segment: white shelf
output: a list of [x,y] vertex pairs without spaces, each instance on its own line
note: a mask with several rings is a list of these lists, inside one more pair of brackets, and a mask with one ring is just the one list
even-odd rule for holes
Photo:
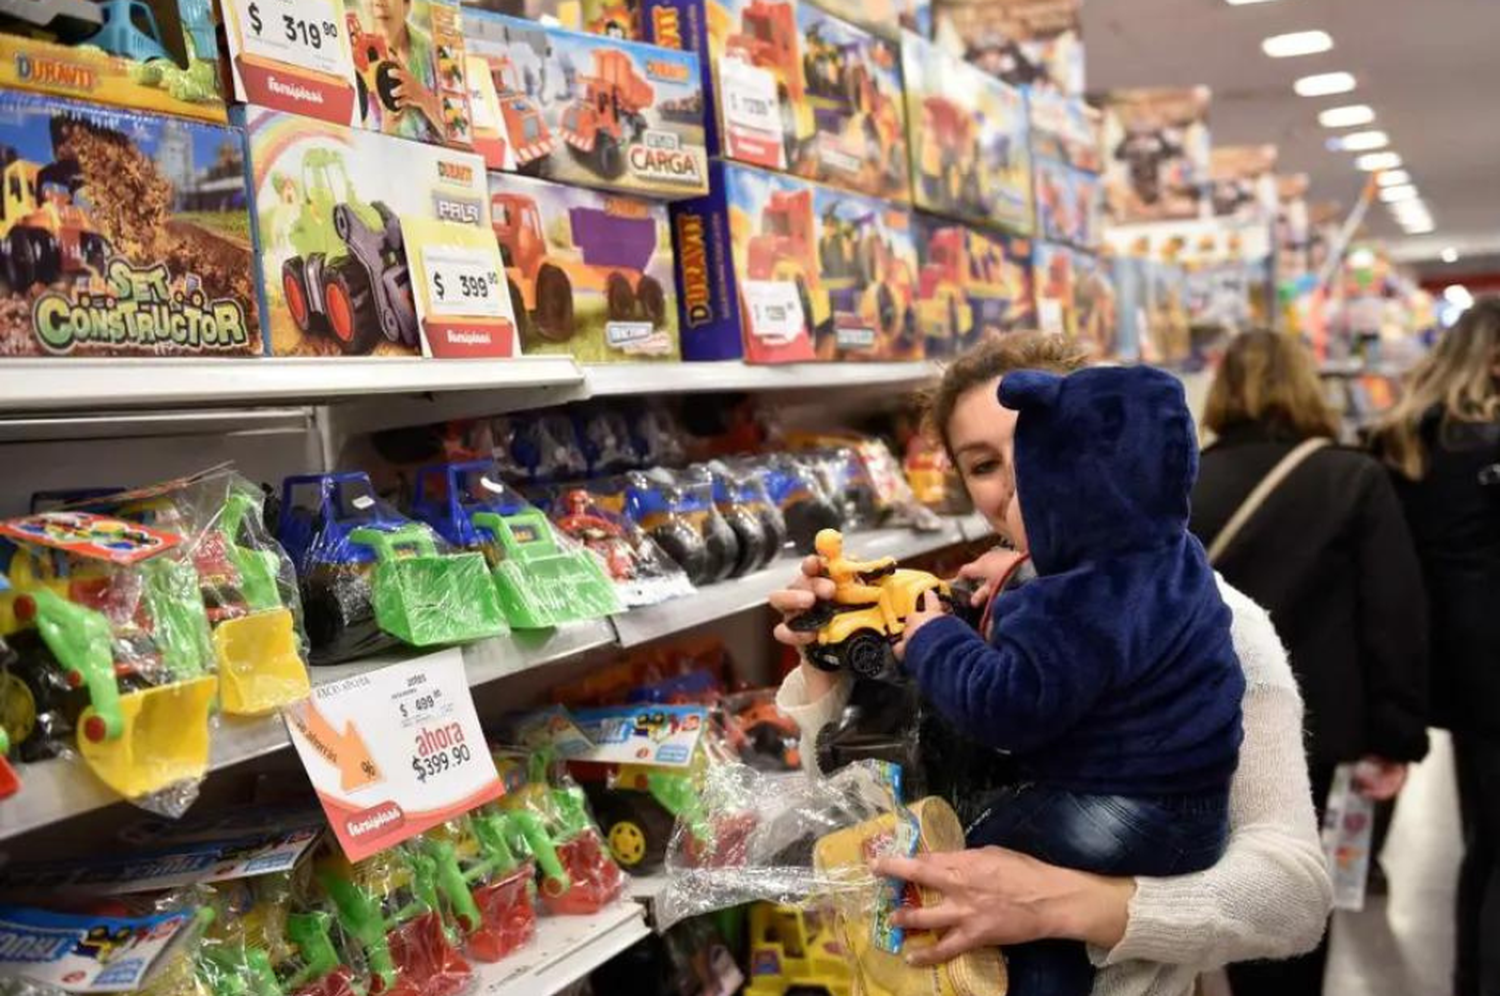
[[585,368],[590,396],[728,391],[758,391],[831,389],[885,385],[916,385],[936,377],[941,370],[936,363],[928,361],[873,363],[803,363],[771,366],[746,364],[740,361],[720,361],[669,366],[638,364],[594,365]]
[[589,916],[544,917],[538,920],[537,935],[529,945],[495,964],[475,964],[478,980],[477,993],[487,996],[552,996],[652,932],[645,922],[643,908],[636,903],[625,900]]

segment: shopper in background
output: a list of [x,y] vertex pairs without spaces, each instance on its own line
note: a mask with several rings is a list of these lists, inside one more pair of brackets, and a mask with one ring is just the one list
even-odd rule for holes
[[[1224,856],[1208,871],[1163,878],[1098,876],[1054,866],[995,846],[911,859],[885,859],[876,870],[936,888],[944,897],[941,904],[900,914],[908,927],[941,931],[939,942],[914,957],[941,961],[973,948],[1056,938],[1086,941],[1100,970],[1092,991],[1100,996],[1186,996],[1198,972],[1248,958],[1288,957],[1315,945],[1326,920],[1331,892],[1313,813],[1302,746],[1302,705],[1281,645],[1265,611],[1226,584],[1219,591],[1233,613],[1232,639],[1247,681],[1243,702],[1244,738],[1230,793],[1230,837]],[[1061,337],[1019,332],[985,343],[949,366],[932,404],[933,425],[951,454],[992,433],[993,424],[1006,419],[995,390],[1003,375],[1026,369],[1066,373],[1084,366],[1085,356],[1075,341]],[[839,715],[849,695],[851,679],[802,664],[784,683],[777,701],[804,731],[803,758],[815,759],[810,740]],[[831,595],[832,582],[820,577],[818,561],[811,557],[787,589],[771,594],[771,605],[789,619]],[[964,475],[976,507],[993,526],[1004,521],[1006,489],[975,485]],[[1008,575],[1019,554],[997,550],[963,572],[991,584]],[[807,640],[781,623],[776,639],[797,647]]]
[[[1420,569],[1400,506],[1386,470],[1367,454],[1336,446],[1338,420],[1326,403],[1310,354],[1297,340],[1269,331],[1250,331],[1232,340],[1210,388],[1203,424],[1217,439],[1203,451],[1190,526],[1206,546],[1223,578],[1268,610],[1285,645],[1307,707],[1312,798],[1321,814],[1338,764],[1360,761],[1361,789],[1374,800],[1392,799],[1404,783],[1407,765],[1426,754],[1426,630]],[[1292,996],[1321,993],[1327,950],[1327,937],[1316,950],[1298,959],[1231,966],[1229,973],[1236,996]]]
[[1377,429],[1376,448],[1396,472],[1397,489],[1417,545],[1428,597],[1435,723],[1452,731],[1465,849],[1458,888],[1455,996],[1495,996],[1500,993],[1500,298],[1489,297],[1474,304],[1409,376],[1403,395]]

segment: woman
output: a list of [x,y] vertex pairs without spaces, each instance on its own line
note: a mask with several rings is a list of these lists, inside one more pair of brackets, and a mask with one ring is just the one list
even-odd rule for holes
[[1397,490],[1416,543],[1427,591],[1435,719],[1453,733],[1465,849],[1458,888],[1455,996],[1493,996],[1500,991],[1500,627],[1500,440],[1500,299],[1489,297],[1474,304],[1409,376],[1404,395],[1377,429],[1377,448],[1397,473]]
[[[1426,755],[1426,632],[1422,584],[1416,553],[1389,476],[1378,462],[1363,453],[1330,445],[1337,436],[1338,421],[1325,402],[1310,355],[1297,340],[1268,331],[1251,331],[1232,340],[1206,399],[1205,426],[1217,439],[1202,454],[1190,528],[1206,546],[1219,551],[1215,563],[1225,579],[1271,613],[1307,706],[1312,799],[1321,813],[1338,764],[1359,761],[1363,793],[1377,800],[1391,800],[1404,782],[1407,764]],[[1328,949],[1326,939],[1312,953],[1289,961],[1231,967],[1229,974],[1237,996],[1320,994]],[[1233,531],[1226,527],[1279,467],[1288,471]]]
[[[1175,996],[1189,991],[1199,970],[1249,958],[1284,957],[1311,948],[1322,932],[1331,892],[1317,835],[1301,743],[1302,703],[1267,615],[1227,585],[1221,592],[1234,613],[1234,646],[1245,670],[1244,741],[1231,792],[1231,838],[1223,859],[1207,872],[1164,879],[1115,879],[1055,867],[996,847],[880,862],[875,870],[936,888],[946,897],[940,905],[899,914],[909,928],[941,930],[939,942],[922,953],[925,960],[945,960],[972,948],[1054,938],[1087,941],[1099,966],[1094,993]],[[977,510],[1003,535],[1009,494],[1001,478],[987,470],[995,422],[1005,420],[995,393],[1001,376],[1024,368],[1066,373],[1083,366],[1085,356],[1070,339],[1034,334],[1015,334],[992,341],[956,361],[947,371],[932,403],[932,422],[961,473]],[[849,681],[803,665],[785,680],[778,701],[809,738],[837,715],[849,694]],[[831,582],[817,576],[818,562],[811,558],[790,588],[771,595],[771,604],[788,618],[812,607],[817,597],[831,597]],[[992,586],[1008,574],[1018,555],[1001,551],[968,566],[963,572]],[[808,642],[781,623],[776,639],[795,646]]]

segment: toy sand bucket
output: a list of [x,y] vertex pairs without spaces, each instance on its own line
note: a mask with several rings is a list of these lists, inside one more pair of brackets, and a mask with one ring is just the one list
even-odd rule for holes
[[446,555],[438,552],[428,528],[412,523],[393,530],[358,529],[349,534],[352,541],[375,549],[378,561],[372,585],[376,621],[382,629],[412,645],[421,646],[466,642],[509,632],[484,556],[476,552]]
[[497,594],[509,622],[517,628],[532,629],[552,627],[571,620],[597,618],[623,610],[616,591],[597,559],[585,550],[560,549],[548,521],[540,511],[524,510],[507,517],[481,511],[473,516],[474,526],[490,531],[499,541],[504,556],[493,572]]
[[[859,990],[869,996],[1005,996],[1008,987],[1004,962],[997,948],[974,950],[940,966],[919,968],[907,965],[901,953],[890,953],[876,946],[868,909],[852,916],[853,911],[840,909],[835,919],[847,960],[859,976]],[[840,868],[862,869],[866,864],[866,844],[873,839],[894,834],[896,815],[891,813],[822,837],[815,846],[814,861],[819,872]],[[919,825],[918,851],[928,852],[957,851],[965,847],[963,829],[953,809],[941,798],[926,798],[909,806]],[[908,932],[904,940],[904,953],[936,942],[931,932]],[[939,902],[940,895],[926,888],[916,890],[922,904]]]
[[219,675],[222,707],[227,714],[251,716],[267,714],[306,697],[310,689],[308,674],[301,657],[292,612],[285,607],[257,612],[221,622],[213,630],[212,637]]
[[132,799],[148,795],[179,782],[201,779],[207,771],[209,752],[209,718],[217,694],[218,680],[209,675],[119,695],[118,710],[123,722],[119,736],[108,737],[104,718],[90,705],[79,716],[77,742],[80,753],[97,776],[117,793]]

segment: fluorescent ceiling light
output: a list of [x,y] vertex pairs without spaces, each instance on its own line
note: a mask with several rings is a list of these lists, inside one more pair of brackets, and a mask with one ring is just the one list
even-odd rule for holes
[[1335,137],[1328,139],[1328,145],[1332,151],[1352,151],[1361,152],[1384,148],[1389,144],[1388,136],[1384,131],[1376,130],[1366,130]]
[[1417,200],[1419,196],[1416,186],[1410,184],[1382,188],[1379,194],[1382,201],[1386,203],[1391,203]]
[[1236,6],[1256,4],[1268,2],[1272,2],[1272,0],[1226,0],[1227,5]]
[[1445,263],[1453,263],[1458,261],[1459,257],[1459,253],[1455,248],[1450,246],[1443,249],[1440,254],[1440,259]]
[[1375,261],[1375,256],[1372,250],[1363,247],[1352,250],[1349,255],[1349,264],[1356,269],[1366,269],[1374,265]]
[[1373,109],[1367,105],[1348,105],[1325,109],[1318,114],[1319,124],[1327,128],[1354,127],[1371,123],[1375,117]]
[[1294,83],[1294,90],[1299,96],[1314,97],[1345,93],[1355,89],[1356,83],[1354,76],[1346,72],[1333,72],[1307,76],[1297,79]]
[[1261,44],[1264,53],[1271,58],[1295,57],[1325,52],[1333,49],[1333,40],[1327,32],[1319,30],[1310,30],[1278,35],[1265,38]]
[[1401,157],[1396,153],[1388,151],[1366,153],[1357,157],[1354,163],[1359,170],[1369,172],[1397,169],[1404,165]]
[[1377,176],[1377,184],[1382,187],[1396,186],[1411,183],[1410,173],[1403,169],[1382,170]]
[[1416,218],[1420,219],[1431,217],[1427,205],[1418,199],[1395,202],[1396,203],[1387,202],[1390,210],[1397,218]]
[[1444,288],[1442,295],[1445,301],[1459,309],[1466,309],[1473,305],[1474,299],[1471,291],[1463,285],[1455,284]]

